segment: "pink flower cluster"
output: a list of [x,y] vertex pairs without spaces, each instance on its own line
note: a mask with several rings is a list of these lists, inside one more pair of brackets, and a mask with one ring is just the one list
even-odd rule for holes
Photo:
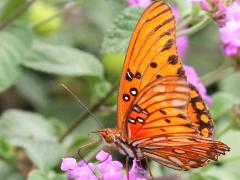
[[134,6],[144,7],[144,8],[148,6],[152,3],[151,0],[128,0],[128,4]]
[[223,0],[200,0],[199,2],[202,9],[208,12],[217,23],[221,26],[223,26],[224,25],[226,21],[225,16],[226,16],[226,12],[227,8],[226,5],[225,5]]
[[[127,175],[122,176],[123,166],[119,161],[113,161],[111,155],[103,151],[101,151],[97,154],[96,159],[100,162],[96,165],[92,164],[94,163],[89,163],[85,161],[77,162],[76,159],[72,158],[64,158],[62,159],[61,168],[62,171],[66,171],[68,175],[69,179],[86,180],[98,180],[99,178],[105,180],[127,180]],[[130,179],[141,180],[145,180],[146,178],[146,171],[142,168],[138,166],[135,160],[134,159],[133,165],[130,171],[129,172],[129,177]]]
[[234,57],[240,57],[240,1],[237,1],[227,8],[226,17],[226,21],[225,25],[221,28],[220,29],[220,34],[221,40],[223,44],[223,51],[226,55]]
[[200,79],[196,71],[193,67],[186,65],[184,65],[184,69],[185,69],[188,81],[195,86],[204,100],[210,105],[212,104],[212,98],[209,96],[208,95],[205,87],[200,80]]

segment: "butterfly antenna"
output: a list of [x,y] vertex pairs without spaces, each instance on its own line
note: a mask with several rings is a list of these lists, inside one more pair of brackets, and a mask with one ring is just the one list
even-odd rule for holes
[[98,120],[94,114],[90,112],[90,111],[87,107],[87,106],[83,104],[83,103],[77,95],[64,84],[62,83],[61,82],[61,86],[71,94],[77,102],[81,105],[82,109],[86,110],[93,119],[97,122],[99,126],[103,128],[104,127],[102,123]]

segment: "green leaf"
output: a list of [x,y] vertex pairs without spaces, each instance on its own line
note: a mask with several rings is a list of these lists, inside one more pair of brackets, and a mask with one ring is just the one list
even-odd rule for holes
[[1,18],[0,18],[1,20],[5,19],[5,18],[10,16],[12,14],[23,5],[26,1],[27,0],[8,0],[8,1],[5,5],[3,9],[3,12],[1,14]]
[[28,180],[68,180],[68,179],[65,175],[57,174],[53,172],[50,172],[46,174],[46,173],[39,170],[34,170],[32,171],[31,171],[27,179]]
[[13,148],[6,139],[7,138],[1,137],[0,138],[0,157],[6,160],[8,160],[12,158],[13,156]]
[[102,53],[125,53],[133,30],[142,14],[143,10],[142,8],[134,7],[129,7],[122,11],[117,17],[109,31],[104,38],[104,40],[102,46]]
[[240,131],[238,130],[230,130],[228,131],[223,135],[221,139],[222,139],[222,142],[226,143],[231,149],[229,153],[227,153],[227,155],[222,157],[222,159],[227,159],[235,157],[239,157],[240,141],[237,140],[240,135]]
[[25,98],[29,103],[35,107],[35,108],[40,109],[43,107],[47,106],[50,100],[49,92],[49,88],[46,88],[47,85],[42,78],[33,73],[26,71],[25,71],[22,76],[18,83],[16,85],[19,92],[21,96]]
[[211,108],[211,112],[214,119],[217,118],[218,118],[230,111],[234,104],[236,104],[240,102],[240,100],[238,100],[233,96],[230,94],[229,93],[220,91],[220,92],[215,93],[212,97],[213,99],[213,103],[210,108]]
[[56,138],[54,135],[54,129],[52,125],[41,115],[24,111],[16,110],[12,109],[4,112],[0,119],[0,135],[8,138],[10,143],[15,146],[23,148],[26,152],[28,156],[35,165],[39,168],[44,171],[48,171],[58,163],[61,157],[65,151],[63,147],[56,142]]
[[9,87],[15,83],[16,83],[20,76],[21,72],[20,62],[26,53],[27,49],[21,41],[21,40],[12,34],[8,32],[0,32],[0,92],[4,91],[9,88]]
[[24,180],[24,178],[19,171],[18,168],[9,166],[9,164],[7,164],[7,163],[0,160],[0,179],[3,180]]
[[7,28],[6,31],[1,31],[0,34],[0,92],[4,91],[17,82],[21,74],[22,70],[20,65],[20,61],[22,61],[29,50],[31,46],[32,42],[32,35],[31,31],[27,28],[22,26],[16,25]]
[[41,140],[21,139],[15,139],[11,141],[16,145],[16,146],[21,147],[25,150],[28,156],[35,165],[41,170],[45,172],[49,171],[49,170],[55,166],[60,163],[60,160],[64,153],[65,153],[65,149],[59,144],[55,141],[47,140]]
[[50,123],[46,121],[48,120],[42,116],[38,114],[25,111],[11,109],[4,112],[0,118],[0,135],[1,135],[10,139],[20,138],[29,139],[44,139],[53,140],[55,139],[54,134],[54,130]]
[[22,43],[27,49],[28,51],[31,47],[33,42],[34,36],[32,31],[33,30],[21,24],[14,24],[12,25],[7,27],[6,30],[6,31],[10,33],[16,37],[21,41],[21,45]]
[[[211,24],[197,33],[194,34],[190,36],[190,41],[188,47],[189,47],[187,56],[185,61],[183,63],[188,64],[196,68],[197,72],[201,75],[208,73],[215,69],[221,65],[223,61],[223,57],[219,50],[219,45],[220,43],[218,31],[219,27],[213,24]],[[204,44],[204,46],[200,45],[203,42],[209,42]]]
[[191,175],[189,179],[194,180],[220,180],[218,178],[214,176],[206,175],[198,173],[195,173]]
[[43,72],[53,74],[59,75],[78,76],[90,76],[103,77],[103,68],[101,64],[96,57],[86,52],[72,48],[58,45],[54,45],[39,43],[34,46],[33,50],[23,62],[22,64],[26,67],[32,69]]
[[27,179],[28,180],[48,180],[47,176],[46,178],[46,173],[43,172],[38,170],[35,170],[31,171]]
[[223,165],[219,167],[216,166],[216,167],[209,168],[208,171],[205,172],[204,176],[212,176],[216,178],[218,179],[216,180],[238,180],[239,178],[239,167],[240,169],[239,163],[240,165],[239,161],[234,161]]
[[240,90],[239,92],[240,87],[240,83],[238,83],[240,78],[240,74],[239,72],[228,76],[229,77],[224,78],[224,79],[220,84],[220,88],[224,91],[230,94],[235,98],[237,99],[235,100],[240,100]]

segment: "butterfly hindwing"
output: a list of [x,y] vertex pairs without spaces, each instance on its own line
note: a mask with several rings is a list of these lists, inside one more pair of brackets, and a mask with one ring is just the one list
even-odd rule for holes
[[127,137],[128,141],[130,141],[133,139],[138,139],[157,136],[165,134],[169,134],[168,135],[177,133],[182,134],[191,134],[196,133],[197,129],[193,124],[187,113],[188,104],[190,100],[190,89],[189,85],[185,79],[177,76],[168,76],[156,80],[148,84],[143,90],[139,92],[135,99],[132,103],[128,113],[126,117],[126,121],[125,128],[123,128]]
[[146,157],[171,168],[178,170],[189,170],[195,168],[201,167],[207,164],[211,160],[216,161],[221,154],[225,154],[225,151],[228,151],[229,149],[226,145],[219,141],[212,140],[211,138],[206,138],[199,136],[192,136],[184,135],[180,137],[176,134],[171,136],[154,138],[150,141],[147,141],[138,145],[143,149],[143,153]]
[[212,137],[213,135],[214,124],[209,111],[201,96],[198,91],[194,85],[190,84],[190,98],[191,96],[190,102],[188,106],[188,114],[191,119],[196,127],[199,131],[201,136],[208,137]]

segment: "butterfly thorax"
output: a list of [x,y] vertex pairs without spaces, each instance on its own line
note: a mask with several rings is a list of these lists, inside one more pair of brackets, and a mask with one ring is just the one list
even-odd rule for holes
[[107,145],[111,145],[117,141],[120,137],[120,134],[117,129],[114,129],[106,128],[97,132],[99,133],[99,134],[102,139]]
[[99,131],[98,132],[104,142],[109,146],[113,147],[118,150],[121,154],[126,155],[130,157],[138,159],[142,159],[143,157],[143,155],[140,148],[136,147],[134,147],[130,144],[124,141],[122,137],[121,138],[121,133],[118,131],[120,130],[107,128]]

